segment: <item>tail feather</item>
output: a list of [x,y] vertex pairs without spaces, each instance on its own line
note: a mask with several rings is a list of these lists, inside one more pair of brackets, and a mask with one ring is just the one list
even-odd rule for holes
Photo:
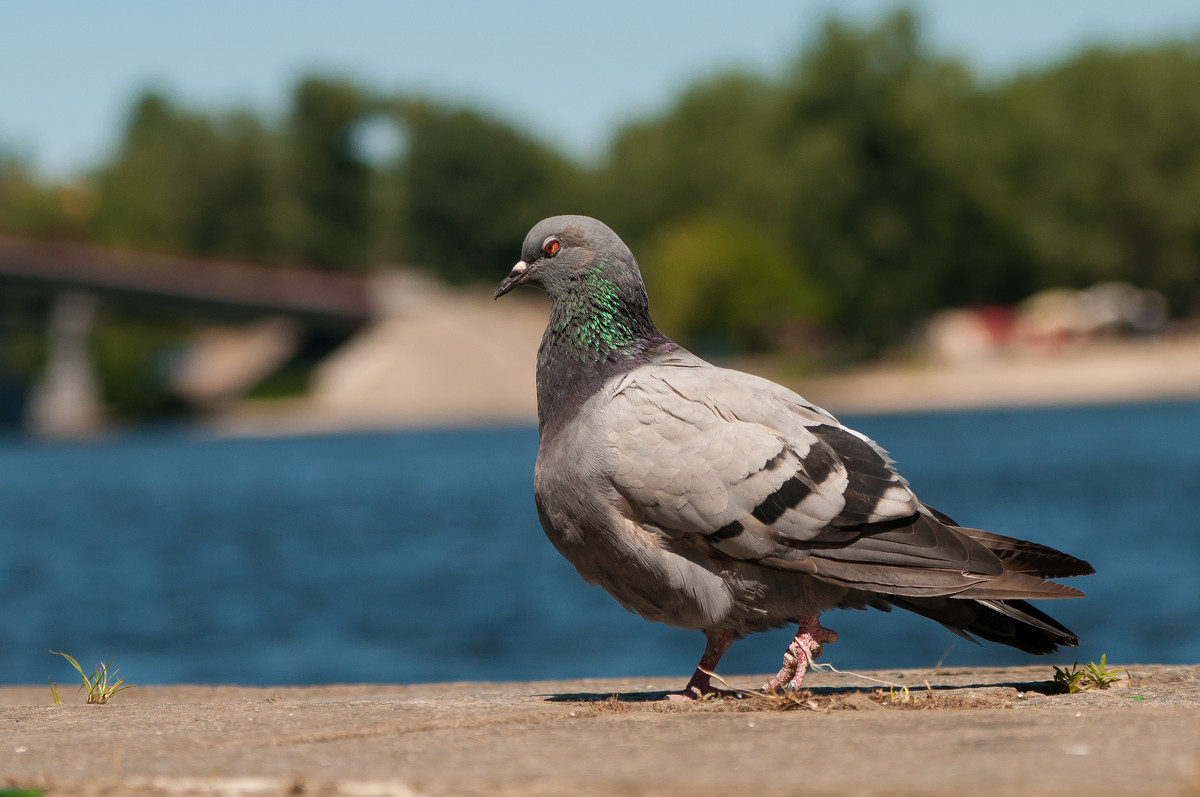
[[999,577],[969,588],[955,595],[934,596],[892,595],[882,597],[887,603],[936,621],[957,634],[973,641],[977,638],[1014,647],[1032,654],[1053,653],[1059,646],[1076,647],[1079,641],[1077,635],[1022,598],[1052,599],[1083,596],[1082,592],[1066,585],[1042,580],[1087,575],[1096,572],[1090,563],[1045,545],[959,525],[950,517],[931,507],[924,507],[939,521],[984,546],[1003,563],[1004,573]]
[[1096,572],[1091,564],[1078,558],[1044,545],[971,528],[957,527],[961,531],[986,547],[1004,563],[1006,571],[1015,572],[1043,578],[1059,578],[1089,575]]
[[1041,600],[1083,597],[1084,593],[1076,588],[1019,571],[1007,571],[1002,576],[982,582],[956,593],[955,597],[962,598],[1006,600],[1027,599],[1036,599]]
[[888,596],[884,600],[895,606],[934,620],[963,637],[974,641],[972,635],[993,642],[1008,645],[1032,654],[1046,654],[1056,651],[1059,645],[1073,647],[1078,645],[1078,637],[1064,626],[1023,600],[968,600],[946,597],[914,597]]
[[[1077,646],[1079,637],[1026,600],[1083,597],[1082,591],[1049,579],[1093,574],[1094,568],[1085,561],[1044,545],[962,526],[934,508],[922,504],[921,511],[908,518],[840,530],[844,536],[818,537],[793,546],[806,556],[766,557],[759,562],[772,567],[806,573],[821,581],[847,588],[861,604],[893,606],[930,618],[968,639],[978,638],[1007,645],[1035,654],[1051,653],[1061,645]],[[843,534],[850,529],[857,533],[847,539]]]

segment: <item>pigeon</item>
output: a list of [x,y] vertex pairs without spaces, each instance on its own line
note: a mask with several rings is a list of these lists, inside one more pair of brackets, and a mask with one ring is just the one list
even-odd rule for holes
[[720,694],[710,681],[719,660],[734,640],[752,632],[797,625],[780,669],[763,688],[780,692],[800,689],[813,661],[838,635],[818,621],[823,612],[837,608],[901,608],[932,619],[967,639],[980,638],[1039,655],[1077,644],[1079,637],[1026,600],[1082,597],[1083,592],[1048,579],[1093,574],[1089,563],[1043,545],[964,526],[919,500],[883,448],[791,390],[760,377],[712,365],[666,337],[651,320],[646,290],[634,254],[608,226],[588,216],[555,216],[536,223],[523,242],[521,258],[494,291],[497,299],[522,284],[541,288],[551,299],[550,317],[537,355],[536,384],[539,445],[534,475],[535,502],[541,524],[550,541],[587,582],[601,586],[622,606],[651,621],[704,632],[707,642],[698,667],[677,700]]

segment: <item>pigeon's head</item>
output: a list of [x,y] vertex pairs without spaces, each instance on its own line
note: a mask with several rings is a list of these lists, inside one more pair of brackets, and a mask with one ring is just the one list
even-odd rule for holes
[[525,238],[520,260],[495,290],[496,299],[518,286],[528,284],[541,287],[553,300],[588,293],[590,287],[602,282],[622,294],[632,294],[641,298],[643,305],[645,291],[636,261],[628,247],[608,226],[593,218],[575,215],[548,217],[535,225]]

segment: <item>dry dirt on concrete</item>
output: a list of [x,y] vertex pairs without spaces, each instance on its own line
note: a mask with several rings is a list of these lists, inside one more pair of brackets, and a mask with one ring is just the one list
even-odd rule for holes
[[[787,702],[752,696],[682,705],[655,700],[677,682],[649,679],[493,684],[357,685],[278,689],[192,686],[144,687],[123,692],[106,706],[80,706],[81,696],[63,693],[68,706],[51,706],[48,687],[0,687],[0,794],[8,789],[47,789],[50,795],[465,795],[635,794],[639,795],[928,794],[1200,794],[1200,667],[1131,667],[1133,682],[1124,688],[1070,695],[1050,693],[1050,666],[1026,668],[885,671],[867,674],[905,689],[864,682],[846,673],[812,675],[812,691]],[[735,676],[732,685],[747,689],[762,679]]]

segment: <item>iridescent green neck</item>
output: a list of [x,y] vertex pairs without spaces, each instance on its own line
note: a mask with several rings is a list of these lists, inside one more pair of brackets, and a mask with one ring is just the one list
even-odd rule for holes
[[583,402],[613,376],[637,367],[659,352],[675,347],[655,327],[650,319],[644,287],[635,269],[607,269],[609,262],[601,260],[595,267],[569,281],[560,282],[550,291],[552,302],[551,316],[539,351],[537,380],[539,423],[543,436],[552,435],[579,410]]
[[606,359],[613,353],[628,349],[636,341],[635,319],[630,316],[630,308],[622,304],[616,284],[600,273],[603,263],[600,267],[592,271],[583,278],[583,290],[559,303],[557,316],[552,323],[578,359],[594,361]]

